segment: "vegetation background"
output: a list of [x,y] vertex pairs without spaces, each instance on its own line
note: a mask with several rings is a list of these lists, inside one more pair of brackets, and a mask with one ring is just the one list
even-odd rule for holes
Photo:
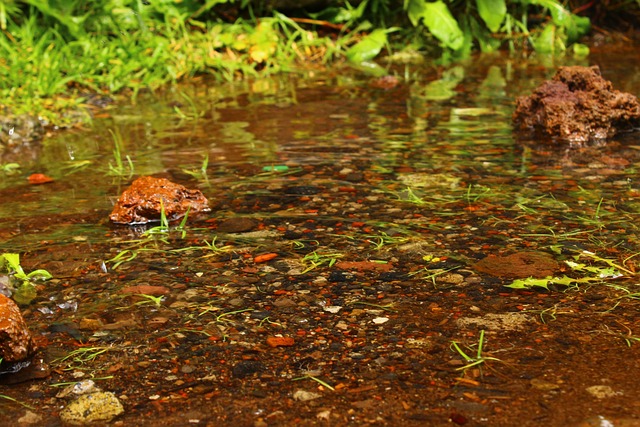
[[373,59],[385,55],[391,63],[418,61],[429,55],[444,63],[469,56],[475,51],[490,52],[500,49],[556,55],[569,54],[588,55],[588,47],[577,42],[596,25],[624,32],[631,30],[640,18],[640,0],[572,0],[365,0],[359,1],[289,0],[0,0],[0,95],[5,116],[27,115],[38,118],[43,124],[62,126],[88,119],[87,115],[76,114],[87,99],[98,94],[125,94],[135,96],[141,90],[151,90],[200,74],[208,74],[221,81],[311,67],[328,67],[344,61],[375,75],[385,75],[387,70]]

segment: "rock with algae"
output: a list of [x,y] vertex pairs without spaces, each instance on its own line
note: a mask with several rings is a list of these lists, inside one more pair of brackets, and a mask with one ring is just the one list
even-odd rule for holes
[[94,423],[107,423],[124,412],[124,408],[116,396],[110,392],[97,391],[90,393],[81,395],[76,399],[69,403],[60,413],[60,417],[63,422],[72,425],[84,425]]

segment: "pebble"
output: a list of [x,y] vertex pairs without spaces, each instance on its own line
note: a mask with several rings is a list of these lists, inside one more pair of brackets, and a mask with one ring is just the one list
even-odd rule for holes
[[297,389],[293,394],[293,399],[299,401],[308,401],[316,399],[322,396],[321,394],[313,392],[306,391],[301,389]]

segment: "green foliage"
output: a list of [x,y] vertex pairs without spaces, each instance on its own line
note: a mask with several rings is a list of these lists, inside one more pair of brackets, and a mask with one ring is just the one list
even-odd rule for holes
[[490,31],[494,33],[499,31],[501,25],[505,19],[507,12],[505,0],[476,0],[478,11],[478,13]]
[[444,2],[440,0],[434,2],[430,2],[423,0],[406,0],[405,6],[409,18],[415,27],[421,20],[434,37],[435,37],[446,47],[454,51],[462,48],[464,40],[464,35],[457,22]]
[[[81,110],[82,98],[73,94],[76,90],[100,92],[130,91],[134,97],[142,89],[153,89],[198,74],[208,73],[225,80],[267,72],[289,71],[299,62],[314,60],[327,61],[346,58],[349,62],[378,76],[387,72],[371,61],[385,49],[390,52],[402,46],[432,52],[437,49],[447,58],[468,56],[474,49],[490,52],[506,45],[511,49],[533,47],[539,52],[561,54],[591,28],[589,20],[571,13],[560,0],[402,0],[362,0],[354,7],[347,0],[310,15],[315,21],[307,23],[261,7],[261,2],[222,0],[158,0],[152,2],[137,0],[0,0],[0,88],[1,104],[14,114],[26,113],[42,116],[53,124],[65,125],[61,111]],[[537,27],[528,22],[529,13],[543,18],[541,27]],[[195,119],[199,115],[176,111],[185,119]],[[574,54],[584,56],[589,50],[577,47]],[[219,14],[221,4],[226,9],[225,15]]]
[[[578,287],[583,284],[596,283],[600,283],[608,279],[615,279],[625,275],[634,276],[633,272],[609,259],[602,258],[593,253],[587,251],[583,251],[574,257],[574,261],[568,260],[564,262],[572,271],[582,277],[570,277],[566,275],[559,277],[555,276],[551,276],[543,278],[533,278],[519,279],[506,286],[515,289],[522,289],[541,288],[548,289],[548,286],[552,284],[569,287]],[[606,264],[607,266],[594,265],[578,262],[582,258],[587,258],[600,264]]]
[[22,282],[16,288],[13,294],[14,300],[20,304],[29,304],[36,296],[36,289],[32,282],[38,280],[47,280],[53,277],[47,270],[39,269],[26,273],[20,263],[20,255],[16,253],[5,253],[0,255],[0,271],[6,272],[14,278]]

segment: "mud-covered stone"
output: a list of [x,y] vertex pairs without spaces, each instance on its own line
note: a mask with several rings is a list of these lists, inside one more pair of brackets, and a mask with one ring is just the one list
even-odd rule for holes
[[0,295],[0,357],[4,363],[9,362],[18,362],[27,359],[31,354],[34,349],[34,346],[31,334],[17,304],[12,300],[1,294]]
[[183,217],[187,211],[191,214],[210,210],[206,197],[198,190],[192,190],[163,178],[156,178],[148,176],[144,176],[135,180],[128,189],[123,192],[116,204],[110,216],[111,222],[125,224],[142,224],[160,220],[162,208],[168,220],[174,220]]
[[474,264],[472,268],[477,272],[493,276],[507,278],[529,278],[527,277],[542,278],[553,275],[559,270],[560,266],[551,255],[542,252],[524,251],[505,256],[496,256],[490,255]]
[[640,127],[640,104],[636,96],[613,89],[612,83],[601,76],[599,67],[595,66],[589,67],[572,66],[568,67],[560,67],[555,76],[538,87],[531,96],[517,98],[513,120],[515,127],[524,130],[530,130],[541,135],[574,142],[583,142],[610,138],[617,133]]

